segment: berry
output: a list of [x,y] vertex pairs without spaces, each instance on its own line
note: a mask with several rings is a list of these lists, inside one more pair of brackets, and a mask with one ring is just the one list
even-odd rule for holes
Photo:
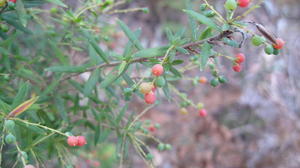
[[274,43],[273,46],[274,48],[279,50],[282,49],[285,44],[285,41],[281,40],[283,39],[277,38],[276,41],[275,45]]
[[69,136],[67,140],[68,145],[71,146],[77,146],[78,142],[78,138],[74,136]]
[[0,7],[4,6],[6,4],[6,0],[0,0]]
[[147,129],[151,132],[155,132],[156,130],[157,129],[153,126],[151,126]]
[[16,2],[17,0],[9,0],[9,2],[17,3]]
[[155,76],[159,76],[163,74],[164,70],[163,66],[161,64],[157,64],[153,66],[152,69],[152,74]]
[[143,83],[141,83],[139,88],[140,92],[144,94],[148,93],[152,91],[153,85],[153,84],[149,82],[145,83],[147,82]]
[[266,40],[265,38],[261,36],[255,35],[254,37],[253,35],[251,42],[252,40],[252,43],[254,46],[258,46],[264,43]]
[[218,79],[219,82],[222,83],[226,83],[227,81],[227,79],[223,76],[219,76]]
[[207,8],[207,4],[201,4],[200,6],[200,10],[203,11]]
[[172,148],[173,147],[169,144],[165,144],[164,146],[165,150],[171,150]]
[[22,157],[26,160],[28,160],[28,156],[26,152],[22,151],[19,153],[21,153],[21,157]]
[[198,81],[199,81],[199,83],[203,84],[207,83],[207,78],[203,76],[201,77],[200,77]]
[[32,165],[27,165],[23,168],[36,168]]
[[157,123],[153,126],[158,129],[161,127],[159,123]]
[[204,15],[208,17],[213,17],[217,14],[213,11],[209,10],[202,13],[204,14]]
[[155,86],[159,87],[163,87],[166,83],[165,79],[161,76],[157,78],[155,82]]
[[266,45],[265,49],[265,53],[269,55],[273,54],[274,50],[273,46],[268,44],[269,45]]
[[148,153],[145,158],[147,159],[145,160],[152,160],[154,156],[150,153]]
[[161,151],[165,150],[165,145],[162,143],[158,144],[158,147],[157,147],[159,151]]
[[204,105],[204,104],[200,102],[200,103],[197,104],[197,108],[199,109],[203,109]]
[[237,4],[236,0],[228,0],[224,3],[226,4],[224,5],[227,10],[235,10],[237,8]]
[[11,132],[13,131],[15,126],[15,122],[11,120],[6,120],[4,124],[5,129],[6,129]]
[[188,114],[188,110],[185,108],[180,108],[179,112],[184,115]]
[[279,50],[274,48],[273,54],[276,55],[280,54],[279,53]]
[[237,64],[238,65],[233,65],[232,68],[235,72],[240,72],[242,68],[241,69],[241,65]]
[[250,2],[250,0],[237,0],[237,2],[240,7],[245,8],[249,6]]
[[215,87],[219,85],[219,80],[216,78],[215,78],[211,80],[210,83],[211,86]]
[[11,144],[15,142],[16,140],[15,136],[10,133],[9,134],[5,136],[5,141],[7,144]]
[[235,55],[235,60],[233,61],[239,64],[244,62],[245,60],[245,55],[243,53],[239,53]]
[[206,117],[207,115],[207,111],[204,109],[200,109],[199,112],[199,116],[202,117]]
[[84,136],[79,136],[75,137],[77,138],[77,146],[85,146],[83,145],[87,144],[86,140]]
[[155,93],[151,91],[151,92],[145,94],[144,99],[147,104],[154,104],[156,100],[156,98]]

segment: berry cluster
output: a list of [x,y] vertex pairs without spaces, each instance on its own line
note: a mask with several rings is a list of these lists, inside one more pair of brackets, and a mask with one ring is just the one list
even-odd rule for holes
[[86,140],[84,136],[68,136],[67,142],[69,146],[73,146],[71,147],[78,146],[85,146],[83,145],[87,144]]
[[233,71],[238,72],[240,72],[242,70],[242,66],[241,65],[245,60],[245,55],[243,53],[239,53],[235,55],[235,58],[233,62],[233,66],[232,67]]

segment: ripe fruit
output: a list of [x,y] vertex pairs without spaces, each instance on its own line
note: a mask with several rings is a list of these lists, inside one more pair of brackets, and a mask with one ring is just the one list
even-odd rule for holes
[[224,3],[226,4],[224,5],[227,10],[235,10],[237,8],[237,4],[236,0],[228,0]]
[[155,86],[159,87],[163,87],[166,83],[165,79],[161,76],[157,78],[155,82]]
[[245,8],[249,6],[250,2],[250,0],[239,0],[237,1],[239,6],[243,8]]
[[156,98],[155,93],[151,91],[151,92],[145,94],[144,99],[147,104],[154,104],[156,100]]
[[71,146],[77,146],[78,142],[78,138],[74,136],[69,136],[67,140],[68,145]]
[[279,50],[282,49],[285,44],[285,41],[281,40],[283,39],[277,38],[276,41],[275,45],[274,43],[273,46],[274,48]]
[[207,115],[207,111],[204,109],[200,109],[199,112],[199,116],[202,117],[206,117]]
[[87,144],[86,140],[84,136],[79,136],[75,137],[77,138],[77,146],[85,146],[83,145]]
[[198,81],[199,81],[199,83],[203,84],[207,83],[207,78],[203,76],[201,77],[200,77]]
[[17,3],[16,2],[17,0],[9,0],[9,2]]
[[157,64],[153,66],[152,69],[152,74],[155,76],[159,76],[163,74],[164,70],[163,66],[161,64]]
[[151,132],[155,132],[156,131],[156,127],[152,126],[151,126],[147,129]]
[[235,72],[240,72],[242,68],[241,69],[241,65],[237,64],[238,65],[233,65],[232,68]]
[[273,46],[268,44],[265,48],[265,53],[269,55],[273,54],[274,50]]
[[243,53],[240,53],[236,54],[235,58],[236,57],[234,61],[235,62],[239,64],[245,61],[245,55]]
[[184,115],[188,114],[188,112],[186,108],[181,108],[179,111],[180,113]]
[[11,132],[13,131],[15,126],[15,122],[11,120],[6,120],[4,124],[5,129],[6,129]]
[[32,165],[27,165],[23,168],[36,168]]
[[211,80],[210,83],[211,86],[215,87],[219,85],[219,80],[216,78],[215,78]]
[[266,40],[265,38],[261,36],[255,35],[254,37],[253,35],[251,42],[252,40],[252,43],[254,46],[258,46],[264,43]]
[[15,142],[16,140],[15,136],[10,133],[5,136],[5,141],[7,144],[11,144]]
[[139,89],[141,93],[145,94],[151,92],[153,87],[153,84],[149,82],[143,82],[145,83],[141,83]]

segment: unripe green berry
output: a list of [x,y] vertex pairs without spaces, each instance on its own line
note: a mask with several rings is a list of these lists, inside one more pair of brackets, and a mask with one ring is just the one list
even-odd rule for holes
[[159,76],[155,81],[155,86],[160,87],[161,87],[165,86],[166,82],[164,78],[165,77]]
[[264,43],[266,40],[265,38],[261,36],[256,35],[254,36],[253,36],[251,41],[254,46],[258,46]]
[[224,7],[228,10],[232,10],[232,11],[236,9],[237,8],[237,4],[236,0],[227,0],[225,3]]
[[15,126],[15,122],[12,120],[6,120],[4,124],[5,129],[6,129],[11,132],[14,130]]
[[5,136],[5,141],[7,144],[11,144],[15,142],[16,140],[15,136],[10,133]]
[[203,12],[204,15],[208,17],[214,17],[216,14],[214,11],[210,10]]
[[199,109],[203,109],[204,105],[204,104],[200,102],[200,103],[197,104],[197,108]]
[[219,76],[218,79],[219,82],[222,83],[226,83],[227,81],[226,77],[223,76]]
[[211,72],[214,77],[218,77],[218,72],[215,70],[214,70]]
[[215,78],[211,80],[210,83],[211,86],[215,87],[219,85],[219,81],[218,78]]
[[158,150],[161,151],[165,150],[165,148],[163,147],[165,147],[163,143],[159,143],[161,144],[158,144]]
[[171,150],[172,148],[173,147],[169,144],[165,144],[164,148],[166,149],[164,150]]
[[273,54],[274,50],[273,46],[269,44],[267,45],[266,45],[265,49],[265,53],[269,55]]
[[28,156],[26,152],[22,151],[21,152],[21,157],[22,157],[26,160],[28,160]]
[[207,7],[207,4],[201,4],[200,6],[200,10],[203,11],[205,11]]
[[2,30],[4,32],[8,32],[9,31],[9,27],[5,24],[1,24],[0,26],[0,30]]
[[149,152],[146,156],[146,160],[152,160],[154,156],[150,153]]
[[276,55],[280,54],[279,53],[279,50],[274,48],[273,54]]
[[158,129],[161,127],[160,124],[157,123],[153,126]]

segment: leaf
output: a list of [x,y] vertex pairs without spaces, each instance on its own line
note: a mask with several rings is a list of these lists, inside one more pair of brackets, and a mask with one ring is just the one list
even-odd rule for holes
[[11,109],[10,105],[9,105],[0,99],[0,111],[6,113],[10,112],[11,110]]
[[27,16],[26,11],[24,7],[23,0],[17,0],[16,3],[16,11],[18,15],[19,19],[23,26],[26,26],[27,25],[27,21],[26,16]]
[[164,55],[167,50],[170,47],[166,46],[165,47],[161,47],[151,48],[144,49],[137,52],[133,55],[133,58],[150,58]]
[[68,6],[64,4],[61,0],[45,0],[47,1],[54,4],[58,5],[62,7],[67,8]]
[[201,34],[199,40],[203,40],[212,36],[213,35],[212,32],[212,28],[210,27],[206,28]]
[[127,65],[127,62],[125,61],[121,61],[123,62],[119,65],[118,74],[120,75],[125,69]]
[[12,106],[12,108],[14,108],[18,105],[21,104],[25,99],[26,101],[26,97],[27,97],[29,92],[30,86],[28,82],[24,83],[20,86],[20,87],[17,94],[14,99]]
[[98,68],[94,70],[90,76],[87,82],[85,83],[83,92],[85,96],[87,96],[91,94],[93,89],[94,89],[99,79],[100,75],[100,71]]
[[[131,54],[133,49],[133,45],[130,41],[130,39],[128,43],[127,43],[123,52],[123,58],[125,58],[125,60],[129,60],[132,56],[132,54]],[[139,38],[141,34],[141,29],[139,29],[134,32],[134,33],[137,38]]]
[[89,57],[90,55],[91,61],[95,64],[93,65],[100,64],[102,61],[101,56],[100,58],[91,44],[89,44],[88,47]]
[[5,21],[10,25],[11,25],[17,29],[29,34],[33,33],[28,29],[23,26],[19,21],[18,17],[14,14],[5,14],[7,13],[3,14],[2,13],[1,18]]
[[119,25],[123,31],[129,39],[135,46],[138,50],[142,50],[143,48],[135,34],[133,33],[125,23],[120,20],[117,21]]
[[117,71],[112,70],[105,78],[101,83],[100,86],[101,88],[105,88],[109,86],[109,85],[115,81],[116,81],[116,80],[119,76],[120,75],[115,72]]
[[172,65],[178,65],[183,63],[185,61],[181,60],[174,60],[172,63]]
[[206,42],[201,46],[201,51],[200,55],[201,61],[201,69],[204,69],[207,63],[209,57],[213,55],[215,53],[212,50],[212,45]]
[[171,66],[169,68],[170,72],[171,72],[176,76],[181,77],[182,76],[180,72],[175,68]]
[[209,18],[203,15],[192,10],[182,10],[190,16],[197,20],[203,24],[204,24],[214,29],[219,29],[218,25],[213,22],[212,19]]
[[34,96],[32,98],[24,102],[14,109],[8,114],[8,117],[17,117],[15,116],[19,115],[25,111],[33,105],[38,99],[38,97]]
[[65,103],[64,99],[61,98],[61,96],[57,96],[56,98],[55,96],[55,104],[58,111],[60,115],[64,121],[69,121],[68,118],[67,112],[65,107]]

